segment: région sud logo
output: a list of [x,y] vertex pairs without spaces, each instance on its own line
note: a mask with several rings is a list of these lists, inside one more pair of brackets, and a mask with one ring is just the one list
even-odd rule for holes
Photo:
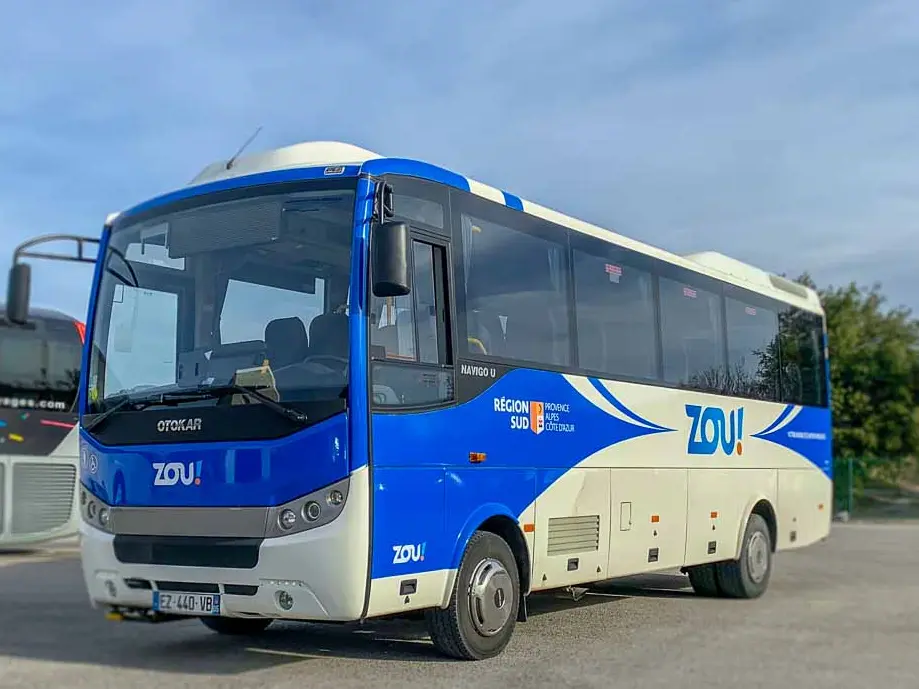
[[537,435],[547,432],[559,432],[570,433],[575,431],[575,424],[564,420],[570,413],[570,404],[563,403],[522,400],[504,397],[494,398],[494,412],[508,416],[510,430],[528,430]]

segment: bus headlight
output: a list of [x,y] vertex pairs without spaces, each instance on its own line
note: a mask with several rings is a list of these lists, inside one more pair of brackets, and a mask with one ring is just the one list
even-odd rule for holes
[[288,531],[296,525],[297,517],[293,511],[289,509],[285,509],[278,515],[278,523],[281,528]]
[[303,508],[303,517],[309,522],[315,522],[321,517],[322,511],[320,505],[314,501],[310,501],[305,504]]
[[320,527],[332,522],[341,514],[347,501],[351,478],[347,478],[279,506],[271,508],[266,531],[266,538],[285,536]]
[[80,487],[80,510],[83,521],[97,529],[104,531],[108,533],[113,533],[113,527],[112,523],[113,519],[112,507],[102,501],[83,486]]

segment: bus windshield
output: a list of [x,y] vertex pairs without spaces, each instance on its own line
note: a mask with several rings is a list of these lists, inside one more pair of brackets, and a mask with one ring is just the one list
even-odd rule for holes
[[[354,187],[339,179],[334,187],[324,180],[298,186],[297,192],[271,193],[249,189],[244,196],[201,197],[174,210],[135,216],[115,225],[106,251],[105,268],[97,292],[88,381],[89,413],[102,413],[125,401],[162,392],[177,395],[211,386],[243,386],[260,392],[293,409],[344,398],[348,363],[348,305]],[[231,404],[258,403],[258,398],[235,394]],[[196,405],[218,405],[221,397],[195,401]]]
[[64,318],[34,318],[27,327],[13,327],[4,322],[0,328],[0,409],[12,409],[65,412],[71,411],[77,395],[80,373],[82,343],[79,334],[80,323]]

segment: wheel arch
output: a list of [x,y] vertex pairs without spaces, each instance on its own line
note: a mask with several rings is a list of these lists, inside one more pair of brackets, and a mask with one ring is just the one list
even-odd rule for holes
[[471,514],[459,535],[456,542],[451,563],[451,575],[448,580],[448,585],[443,605],[449,600],[449,592],[452,590],[459,567],[471,537],[477,531],[486,531],[501,537],[510,547],[517,565],[520,584],[521,598],[530,592],[532,564],[530,550],[518,521],[505,506],[498,504],[489,504],[482,506]]
[[777,518],[774,506],[770,500],[764,496],[758,496],[749,502],[744,512],[745,516],[741,523],[737,534],[734,553],[738,557],[742,547],[744,534],[751,517],[755,514],[763,518],[766,523],[770,535],[771,547],[772,552],[775,553],[777,549]]
[[514,556],[517,565],[519,578],[521,595],[526,595],[530,592],[531,576],[531,557],[528,545],[521,529],[518,523],[505,515],[494,515],[481,524],[477,530],[490,532],[502,538],[509,546]]

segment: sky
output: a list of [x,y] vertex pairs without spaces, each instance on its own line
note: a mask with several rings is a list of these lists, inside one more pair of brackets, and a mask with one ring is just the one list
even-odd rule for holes
[[[35,234],[66,232],[98,236],[106,215],[185,184],[210,162],[231,156],[259,125],[263,128],[249,152],[310,140],[344,140],[386,155],[419,158],[676,253],[716,250],[774,272],[795,276],[807,270],[821,286],[880,283],[892,306],[902,304],[919,311],[919,71],[919,4],[912,0],[690,0],[549,2],[400,0],[392,3],[279,0],[263,3],[228,0],[0,1],[0,234],[6,248],[0,266],[5,274],[13,245]],[[80,318],[86,313],[92,266],[37,262],[33,269],[33,304],[58,308]]]

